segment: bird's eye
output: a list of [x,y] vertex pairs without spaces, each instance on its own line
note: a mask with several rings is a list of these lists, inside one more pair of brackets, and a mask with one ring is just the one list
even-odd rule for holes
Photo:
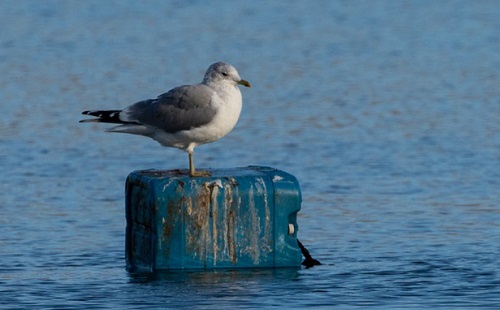
[[228,76],[228,73],[224,72],[222,72],[223,77],[224,76]]

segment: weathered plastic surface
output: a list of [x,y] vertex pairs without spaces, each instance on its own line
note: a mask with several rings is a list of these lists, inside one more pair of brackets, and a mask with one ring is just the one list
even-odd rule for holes
[[149,170],[132,172],[127,178],[126,187],[126,216],[127,220],[126,253],[127,267],[129,271],[142,270],[218,268],[275,267],[285,267],[300,266],[302,257],[297,244],[297,213],[300,209],[301,195],[298,182],[295,177],[285,172],[265,167],[248,167],[222,170],[211,170],[213,176],[200,178],[192,178],[177,171],[167,171]]

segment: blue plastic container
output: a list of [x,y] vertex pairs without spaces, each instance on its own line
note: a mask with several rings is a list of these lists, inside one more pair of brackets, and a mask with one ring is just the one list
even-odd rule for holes
[[126,187],[126,216],[127,220],[126,251],[127,268],[131,271],[143,270],[221,268],[272,267],[285,267],[300,266],[302,257],[297,241],[297,213],[300,209],[301,195],[298,182],[295,177],[285,172],[266,167],[248,167],[222,170],[211,170],[212,177],[192,178],[176,171],[166,171],[150,170],[132,172],[127,178]]

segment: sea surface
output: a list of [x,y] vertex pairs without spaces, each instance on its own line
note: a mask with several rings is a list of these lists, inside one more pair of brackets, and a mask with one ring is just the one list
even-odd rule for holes
[[[0,6],[0,309],[270,309],[294,308],[327,309],[453,309],[500,308],[500,1],[391,1],[121,1],[4,0]],[[304,199],[298,219],[300,240],[323,265],[311,268],[174,272],[153,274],[127,272],[125,268],[124,182],[129,172],[142,169],[187,169],[188,157],[182,151],[163,147],[149,139],[137,136],[105,133],[106,124],[79,124],[81,110],[122,108],[142,99],[155,97],[175,86],[200,82],[206,67],[217,60],[232,63],[254,87],[243,89],[244,107],[237,127],[220,141],[196,148],[195,160],[198,167],[228,168],[252,165],[276,167],[298,177]]]

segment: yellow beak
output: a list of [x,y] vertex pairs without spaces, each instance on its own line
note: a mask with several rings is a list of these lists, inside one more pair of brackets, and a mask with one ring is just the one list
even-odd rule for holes
[[241,80],[236,83],[247,87],[251,87],[250,81],[249,83],[248,81],[241,79],[243,80]]

